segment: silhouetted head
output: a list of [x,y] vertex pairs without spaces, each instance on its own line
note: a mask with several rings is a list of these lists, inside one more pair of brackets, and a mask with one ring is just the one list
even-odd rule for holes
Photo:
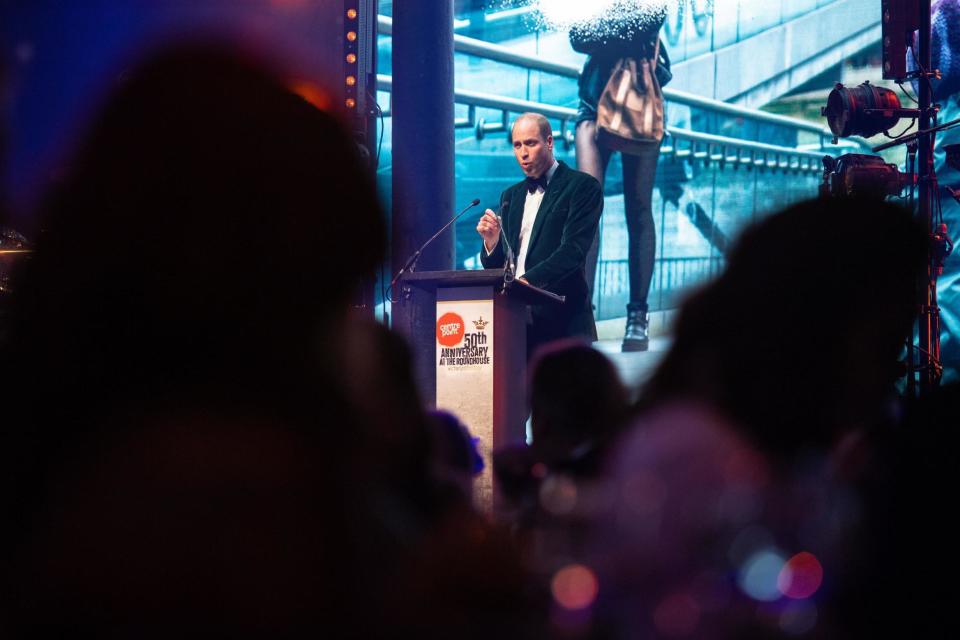
[[[388,473],[365,465],[373,436],[388,432],[407,448],[396,454],[407,468],[416,457],[417,423],[393,429],[366,421],[387,414],[378,407],[362,415],[348,404],[363,382],[397,379],[377,371],[353,377],[354,388],[340,383],[359,331],[346,331],[348,298],[359,277],[373,269],[384,254],[384,225],[371,180],[341,123],[291,92],[280,75],[261,64],[209,45],[170,49],[134,67],[106,100],[65,173],[42,207],[36,252],[15,284],[10,341],[0,360],[4,482],[0,502],[11,516],[0,530],[3,573],[4,619],[25,629],[68,629],[92,636],[149,637],[175,626],[231,635],[275,635],[322,618],[352,619],[347,607],[370,607],[374,579],[399,551],[372,507]],[[391,503],[395,519],[403,519],[412,500],[402,489]],[[420,419],[412,399],[391,425]],[[351,547],[380,549],[384,554],[368,561]],[[364,359],[370,370],[382,363],[383,349]],[[392,388],[365,390],[389,399],[401,395]]]
[[457,491],[458,497],[464,499],[469,505],[473,495],[472,490],[474,478],[482,472],[485,466],[484,461],[477,449],[477,442],[471,435],[466,425],[462,423],[456,415],[444,410],[435,410],[427,413],[427,421],[431,437],[431,458],[430,463],[432,475],[437,485]]
[[898,358],[904,346],[917,305],[916,283],[924,265],[925,235],[905,210],[887,203],[846,199],[806,201],[772,216],[745,231],[730,256],[724,274],[682,304],[675,332],[675,343],[645,391],[641,406],[680,397],[715,405],[746,429],[750,440],[769,452],[789,453],[805,446],[821,447],[832,443],[840,430],[863,425],[879,418],[899,371]]
[[628,404],[628,394],[615,368],[606,356],[586,344],[576,341],[561,341],[540,352],[532,365],[530,389],[531,423],[533,446],[541,460],[549,465],[576,456],[578,448],[584,453],[600,448],[620,429]]
[[317,326],[342,313],[360,276],[371,272],[384,254],[384,225],[371,180],[361,166],[354,145],[335,116],[321,111],[288,89],[280,74],[259,63],[205,44],[170,49],[131,69],[108,98],[61,180],[40,211],[42,229],[34,259],[24,277],[13,329],[35,362],[66,366],[62,373],[80,384],[114,382],[122,387],[163,385],[227,377],[252,387],[269,386],[276,375],[309,359]]

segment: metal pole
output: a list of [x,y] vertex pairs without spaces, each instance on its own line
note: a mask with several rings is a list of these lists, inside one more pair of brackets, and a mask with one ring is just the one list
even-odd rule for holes
[[[432,0],[428,2],[398,2],[393,5],[393,65],[392,136],[393,143],[391,271],[395,274],[416,250],[454,214],[454,95],[453,72],[453,0]],[[442,236],[424,251],[418,262],[417,270],[448,270],[454,267],[454,238],[452,230]]]
[[[358,90],[356,115],[351,125],[354,138],[360,146],[361,152],[367,160],[367,168],[370,172],[371,182],[375,181],[378,161],[377,129],[378,125],[375,108],[377,87],[377,63],[378,37],[376,22],[378,16],[379,0],[362,0],[356,5],[359,10],[357,29],[360,44],[356,69]],[[375,312],[377,275],[372,274],[362,278],[353,305],[358,312],[371,318]],[[346,14],[351,5],[350,1],[344,1],[342,16]],[[349,75],[350,63],[344,59],[344,76]]]
[[[912,322],[907,346],[906,369],[907,374],[906,383],[906,397],[912,400],[916,397],[916,385],[917,387],[914,342],[914,324]],[[917,141],[915,140],[907,144],[908,158],[907,171],[908,169],[908,175],[913,176],[917,168],[916,164],[917,156]],[[909,209],[912,213],[916,204],[915,197],[915,189],[911,188],[909,194]]]
[[[918,360],[920,369],[919,387],[921,395],[929,394],[938,384],[939,350],[939,311],[937,307],[936,284],[937,274],[931,242],[931,249],[924,281],[921,285],[923,307],[919,315],[919,345],[921,349]],[[917,56],[921,74],[918,95],[920,114],[918,126],[920,130],[930,129],[933,113],[932,109],[931,72],[931,0],[919,0],[919,31]],[[919,215],[932,240],[934,227],[933,212],[935,208],[933,199],[938,197],[933,152],[935,133],[920,134],[918,141]]]

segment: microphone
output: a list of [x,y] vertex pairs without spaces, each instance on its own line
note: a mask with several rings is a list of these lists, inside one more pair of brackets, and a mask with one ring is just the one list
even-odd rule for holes
[[406,262],[393,278],[390,283],[390,288],[392,288],[399,278],[408,271],[414,271],[416,263],[424,249],[470,209],[480,204],[480,199],[476,198],[458,213],[425,242],[420,247]]
[[[497,219],[500,229],[500,236],[504,243],[505,249],[505,281],[510,282],[514,279],[516,271],[515,255],[505,233],[504,226],[501,215],[498,212]],[[509,206],[510,202],[508,199],[501,202],[500,212]]]

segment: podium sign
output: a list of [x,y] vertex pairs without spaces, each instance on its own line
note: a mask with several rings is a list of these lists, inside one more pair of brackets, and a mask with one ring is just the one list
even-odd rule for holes
[[491,463],[494,438],[494,342],[495,336],[493,291],[491,287],[484,299],[446,300],[447,293],[461,293],[460,289],[439,289],[436,304],[436,379],[435,406],[454,413],[469,427],[473,436],[479,439],[480,452],[486,462],[482,476],[474,484],[477,504],[489,504],[493,498],[492,467]]

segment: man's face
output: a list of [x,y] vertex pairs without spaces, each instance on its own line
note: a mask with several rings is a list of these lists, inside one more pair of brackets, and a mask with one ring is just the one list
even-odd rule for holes
[[554,161],[553,148],[553,139],[550,135],[544,140],[535,121],[524,117],[516,122],[513,129],[512,136],[515,156],[523,171],[527,177],[536,178],[544,174],[552,165]]

